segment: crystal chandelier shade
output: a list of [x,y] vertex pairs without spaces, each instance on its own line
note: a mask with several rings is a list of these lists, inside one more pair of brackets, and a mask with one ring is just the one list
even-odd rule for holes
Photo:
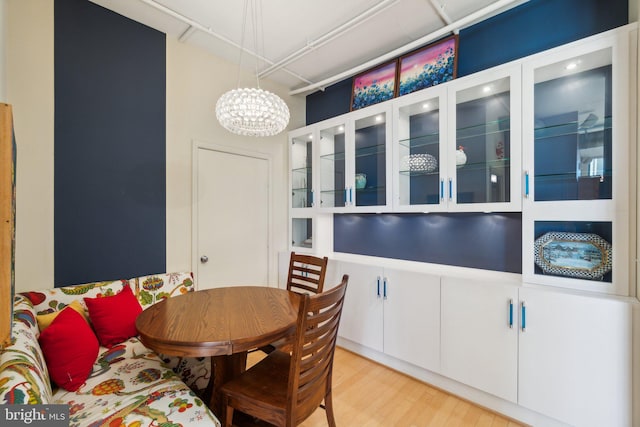
[[257,88],[239,88],[228,91],[219,98],[216,105],[216,117],[223,127],[233,133],[246,136],[273,136],[284,130],[289,122],[290,114],[286,103],[278,96],[268,91]]
[[[275,94],[260,88],[257,61],[256,62],[256,72],[257,88],[237,88],[224,93],[218,100],[216,104],[216,116],[220,124],[226,129],[235,134],[246,136],[273,136],[284,130],[289,122],[290,112],[285,102]],[[240,79],[240,70],[244,48],[244,37],[247,20],[247,11],[251,10],[254,41],[254,45],[258,47],[258,16],[262,17],[261,12],[261,0],[245,0],[244,5],[242,36],[238,74],[238,83]],[[260,58],[258,54],[253,55]]]

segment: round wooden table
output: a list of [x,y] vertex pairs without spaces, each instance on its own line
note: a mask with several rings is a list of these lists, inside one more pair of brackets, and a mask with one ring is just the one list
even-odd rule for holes
[[166,355],[193,357],[211,356],[212,376],[205,398],[210,400],[209,406],[218,416],[222,416],[220,386],[244,371],[246,367],[247,351],[263,346],[294,333],[299,301],[297,294],[278,288],[244,286],[219,288],[192,292],[164,300],[148,308],[139,315],[136,321],[136,326],[142,343],[149,348]]

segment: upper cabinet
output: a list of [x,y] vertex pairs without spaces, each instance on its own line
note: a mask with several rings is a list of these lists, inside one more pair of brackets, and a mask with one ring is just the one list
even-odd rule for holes
[[447,199],[445,195],[445,182],[447,178],[446,99],[446,86],[442,85],[400,97],[394,104],[394,152],[393,161],[395,173],[394,186],[394,211],[442,211],[447,209]]
[[395,211],[436,211],[519,211],[521,207],[520,181],[521,151],[520,113],[521,97],[520,67],[512,65],[462,78],[449,83],[396,99],[394,103],[394,121]]
[[629,257],[630,141],[630,58],[634,57],[629,41],[635,33],[627,27],[552,50],[530,58],[523,63],[524,204],[523,209],[523,277],[526,282],[543,284],[622,295],[629,295]]
[[293,209],[303,209],[312,207],[314,203],[313,179],[314,175],[313,148],[313,131],[312,127],[307,127],[291,132],[289,136],[290,142],[290,173],[291,203],[290,207]]
[[391,111],[388,103],[377,105],[316,124],[316,129],[319,134],[318,156],[319,170],[320,204],[316,205],[321,211],[348,212],[360,211],[365,212],[376,212],[389,209],[391,198],[390,171]]
[[449,138],[447,166],[449,171],[446,185],[447,197],[451,206],[449,210],[464,211],[519,211],[521,207],[520,176],[521,164],[521,82],[520,65],[516,64],[492,69],[453,81],[448,90],[448,118]]

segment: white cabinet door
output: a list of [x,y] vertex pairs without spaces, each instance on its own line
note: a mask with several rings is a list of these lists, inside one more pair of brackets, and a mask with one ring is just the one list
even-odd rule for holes
[[341,274],[348,274],[349,278],[341,320],[339,331],[339,336],[362,345],[381,352],[383,351],[383,327],[382,268],[369,266],[361,264],[340,262]]
[[444,277],[442,281],[442,309],[441,370],[442,374],[461,382],[513,402],[517,402],[517,353],[518,336],[517,323],[517,287],[511,284],[494,284],[481,281]]
[[385,280],[386,286],[383,286],[384,310],[384,352],[389,355],[435,372],[439,371],[440,363],[440,277],[426,274],[397,270],[385,269]]
[[531,288],[521,288],[520,299],[525,305],[525,330],[519,333],[519,404],[531,409],[575,426],[631,426],[631,308],[628,303],[595,297],[573,295]]

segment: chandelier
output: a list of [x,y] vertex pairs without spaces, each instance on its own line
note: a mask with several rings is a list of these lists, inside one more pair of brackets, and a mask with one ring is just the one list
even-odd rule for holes
[[250,1],[253,11],[252,17],[254,41],[257,47],[257,19],[258,9],[254,3],[260,0],[245,0],[244,7],[240,59],[238,69],[238,87],[223,94],[216,103],[216,116],[220,124],[226,129],[235,134],[247,136],[273,136],[284,130],[289,122],[290,114],[286,103],[278,96],[268,91],[261,89],[258,75],[256,58],[256,74],[257,88],[239,88],[241,62],[244,49],[244,37],[247,20],[247,6]]

